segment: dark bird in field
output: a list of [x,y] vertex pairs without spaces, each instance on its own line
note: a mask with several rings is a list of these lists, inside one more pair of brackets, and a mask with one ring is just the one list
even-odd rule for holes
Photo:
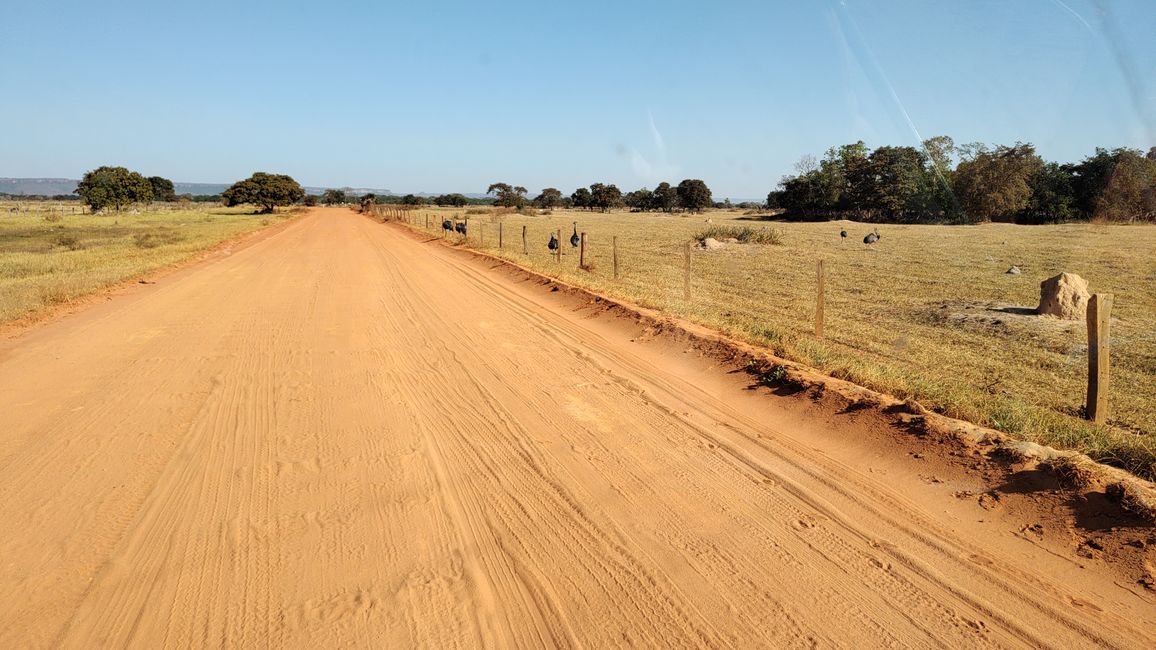
[[447,219],[442,221],[442,226],[444,234],[448,234],[453,228],[453,223]]
[[455,230],[459,233],[464,237],[467,235],[467,222],[463,221],[455,225]]
[[574,231],[570,239],[571,246],[576,248],[579,246],[580,240],[576,227],[576,222],[573,222],[574,227]]
[[549,250],[554,251],[558,249],[559,245],[558,239],[554,233],[551,233],[550,239],[548,245]]
[[863,241],[865,245],[869,246],[877,242],[881,237],[877,229],[873,232],[864,237]]
[[846,240],[848,236],[848,233],[845,228],[840,231],[841,242]]

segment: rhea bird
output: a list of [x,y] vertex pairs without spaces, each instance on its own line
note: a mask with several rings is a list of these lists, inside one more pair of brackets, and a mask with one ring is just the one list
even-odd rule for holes
[[570,239],[571,246],[575,248],[579,247],[580,239],[576,227],[576,222],[577,221],[573,222],[574,231]]
[[549,250],[554,251],[558,250],[559,244],[557,236],[553,233],[551,233],[549,241],[547,245]]
[[445,219],[442,223],[443,234],[448,234],[453,228],[453,223],[449,219]]
[[464,237],[467,236],[467,222],[465,221],[455,224],[454,229]]
[[865,245],[870,246],[878,241],[881,237],[881,236],[876,228],[872,233],[870,233],[864,237],[863,241]]
[[841,243],[846,240],[848,236],[848,231],[844,228],[840,230]]

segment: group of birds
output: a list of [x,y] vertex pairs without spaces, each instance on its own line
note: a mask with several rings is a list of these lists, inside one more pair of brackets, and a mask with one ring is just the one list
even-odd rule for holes
[[447,219],[448,220],[443,220],[442,227],[445,235],[452,231],[455,231],[465,237],[467,233],[467,222],[465,221],[458,223],[453,222]]
[[[569,240],[572,247],[577,248],[580,243],[580,238],[578,234],[575,221],[573,224],[573,233]],[[547,245],[550,251],[556,251],[560,245],[557,237],[555,233],[551,233],[549,241]]]
[[[863,242],[865,245],[870,246],[877,242],[881,237],[881,236],[876,228],[873,232],[869,233],[864,237]],[[845,228],[840,231],[841,242],[846,240],[848,237],[848,233]]]

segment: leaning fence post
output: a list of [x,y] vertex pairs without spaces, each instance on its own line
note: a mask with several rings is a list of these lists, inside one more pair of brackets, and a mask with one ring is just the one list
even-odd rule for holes
[[1094,294],[1089,300],[1086,313],[1088,332],[1088,381],[1086,407],[1087,419],[1098,424],[1107,422],[1109,411],[1110,324],[1110,314],[1113,301],[1113,294]]
[[527,233],[527,227],[523,224],[522,231],[523,253],[528,256]]
[[582,232],[580,236],[580,260],[579,269],[586,269],[585,257],[586,245],[586,233]]
[[819,259],[817,265],[817,279],[816,300],[815,323],[815,336],[821,338],[824,336],[824,301],[825,297],[824,292],[824,264],[822,259]]
[[684,245],[684,299],[689,301],[691,297],[691,245],[689,242]]
[[617,238],[615,235],[612,239],[612,252],[613,274],[614,279],[618,279],[619,273],[618,253],[617,242]]
[[499,221],[499,249],[501,250],[503,247],[503,223]]
[[561,259],[562,244],[561,235],[561,229],[556,230],[556,236],[557,246],[555,252],[556,262],[560,263]]

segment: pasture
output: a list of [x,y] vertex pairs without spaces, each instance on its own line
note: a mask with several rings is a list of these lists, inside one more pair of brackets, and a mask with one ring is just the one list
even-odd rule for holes
[[[904,398],[915,398],[931,409],[1041,443],[1080,451],[1151,478],[1156,472],[1156,227],[1083,224],[1036,226],[989,224],[975,226],[881,225],[881,240],[868,248],[861,241],[875,226],[850,222],[780,223],[735,211],[685,215],[557,211],[546,215],[427,208],[410,212],[412,223],[439,236],[443,218],[469,218],[468,238],[451,233],[451,239],[576,284],[705,325],[839,377]],[[1095,427],[1082,419],[1087,373],[1085,322],[1062,321],[1026,314],[1038,304],[1040,282],[1065,270],[1085,277],[1092,292],[1113,293],[1111,418],[1108,426]],[[684,298],[684,246],[709,229],[729,226],[769,231],[751,238],[780,244],[734,243],[717,250],[692,250],[691,298]],[[813,336],[817,260],[825,264],[825,337]],[[587,236],[587,270],[579,269],[578,250],[569,245],[574,220]],[[562,229],[562,262],[557,262],[546,247],[550,233]],[[612,237],[618,240],[619,278],[613,278]],[[530,254],[522,254],[521,227],[526,226]],[[1023,271],[1018,276],[1005,273],[1013,264]],[[503,229],[503,249],[498,249],[499,222]]]
[[0,323],[31,317],[54,305],[66,302],[190,257],[225,240],[262,227],[287,215],[252,215],[250,210],[201,207],[158,206],[151,210],[95,215],[82,213],[81,207],[75,203],[0,202]]

